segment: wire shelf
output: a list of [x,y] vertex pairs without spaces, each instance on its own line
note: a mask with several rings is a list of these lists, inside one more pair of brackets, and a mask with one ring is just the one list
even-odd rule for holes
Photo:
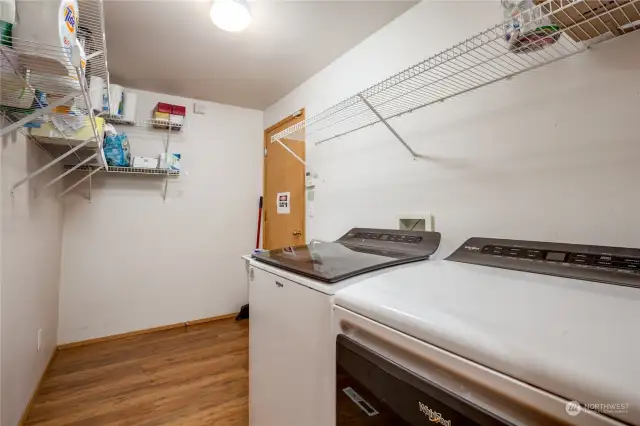
[[515,41],[507,42],[507,26],[511,21],[501,23],[421,62],[339,103],[316,115],[296,124],[273,136],[270,142],[274,142],[296,133],[299,138],[302,132],[307,141],[317,144],[340,137],[380,122],[394,118],[524,72],[581,52],[591,45],[610,38],[623,35],[640,27],[640,0],[547,0],[520,15],[538,22],[549,21],[553,22],[543,37],[522,35]]
[[[108,88],[109,80],[106,58],[106,41],[104,33],[103,0],[78,0],[76,31],[73,36],[74,41],[55,44],[58,36],[47,36],[45,31],[34,31],[34,26],[18,21],[9,33],[3,32],[0,42],[0,113],[4,118],[0,132],[3,136],[16,130],[41,147],[47,146],[46,151],[51,155],[58,154],[51,162],[15,183],[11,191],[57,163],[73,159],[78,165],[89,161],[108,169],[102,148],[103,132],[96,122],[94,109],[102,106],[91,106],[88,83],[89,76],[100,76]],[[19,1],[17,9],[23,20],[39,16],[40,8],[49,6],[39,2]],[[60,176],[44,187],[60,180]]]
[[102,0],[78,0],[79,10],[79,30],[87,35],[84,48],[87,58],[92,58],[87,61],[87,81],[92,76],[100,77],[104,82],[108,92],[110,78],[108,70],[104,14]]
[[[157,169],[144,168],[126,167],[120,167],[110,166],[108,172],[108,173],[114,173],[133,174],[146,175],[165,176],[176,177],[180,175],[180,170],[166,169],[157,168]],[[98,170],[107,172],[106,170],[100,168],[100,166],[93,166],[89,165],[75,168],[75,170],[80,171],[89,171]],[[69,169],[74,167],[72,166],[66,166]]]
[[130,121],[117,116],[110,115],[105,117],[105,122],[116,125],[124,125],[138,127],[148,128],[152,128],[160,130],[168,130],[171,124],[171,131],[181,131],[185,125],[182,123],[174,122],[169,120],[157,119],[138,120]]

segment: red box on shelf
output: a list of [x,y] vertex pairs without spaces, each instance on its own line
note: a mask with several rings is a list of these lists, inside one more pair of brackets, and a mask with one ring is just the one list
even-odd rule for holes
[[156,107],[156,111],[162,113],[166,113],[171,114],[173,105],[165,103],[159,102]]
[[184,106],[172,105],[172,110],[171,114],[176,115],[182,116],[186,116],[186,107]]

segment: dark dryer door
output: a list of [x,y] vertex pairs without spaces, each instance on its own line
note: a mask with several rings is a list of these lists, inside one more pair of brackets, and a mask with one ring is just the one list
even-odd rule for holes
[[338,426],[357,426],[361,425],[390,426],[421,425],[430,424],[444,426],[488,426],[512,424],[460,398],[448,391],[403,368],[343,335],[337,337],[337,386],[336,417]]

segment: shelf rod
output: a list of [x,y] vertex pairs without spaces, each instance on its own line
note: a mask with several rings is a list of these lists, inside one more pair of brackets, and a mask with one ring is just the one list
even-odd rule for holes
[[88,179],[92,177],[93,175],[102,170],[102,167],[98,167],[98,168],[91,172],[74,184],[66,189],[61,193],[58,195],[58,199],[59,198],[63,196],[75,188],[83,182]]
[[404,140],[392,127],[381,115],[367,100],[362,94],[357,94],[367,106],[389,130],[404,146],[412,155],[414,159],[419,156],[415,152]]
[[[170,114],[169,119],[167,141],[165,149],[165,161],[169,160],[168,159],[169,151],[170,147],[172,130],[171,120],[171,116]],[[167,174],[165,177],[162,198],[163,196],[163,202],[166,202],[166,198],[168,189],[169,176]]]
[[17,188],[24,183],[39,175],[51,167],[72,154],[81,149],[91,141],[94,137],[92,136],[74,148],[61,155],[34,172],[21,179],[14,184],[11,190],[11,194],[13,194],[16,188]]
[[45,189],[49,187],[65,177],[66,176],[73,172],[82,166],[96,158],[96,157],[100,154],[96,152],[96,153],[84,160],[56,178],[52,180],[43,187],[43,189]]
[[38,109],[32,114],[1,129],[0,132],[0,137],[12,132],[17,129],[30,122],[44,115],[49,113],[57,107],[66,103],[75,97],[78,93],[72,93],[53,103],[49,105],[44,108]]
[[[307,166],[307,163],[302,159],[292,150],[283,143],[280,139],[276,139],[275,142],[279,143],[281,146],[291,154],[300,162],[306,166]],[[305,142],[300,141],[303,143]]]

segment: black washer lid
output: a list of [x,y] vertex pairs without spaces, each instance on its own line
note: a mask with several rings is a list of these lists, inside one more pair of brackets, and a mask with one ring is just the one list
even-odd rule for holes
[[354,276],[391,266],[428,259],[438,248],[441,237],[437,232],[384,230],[367,228],[354,228],[334,243],[318,243],[293,247],[287,247],[252,255],[255,260],[319,280],[332,283]]

